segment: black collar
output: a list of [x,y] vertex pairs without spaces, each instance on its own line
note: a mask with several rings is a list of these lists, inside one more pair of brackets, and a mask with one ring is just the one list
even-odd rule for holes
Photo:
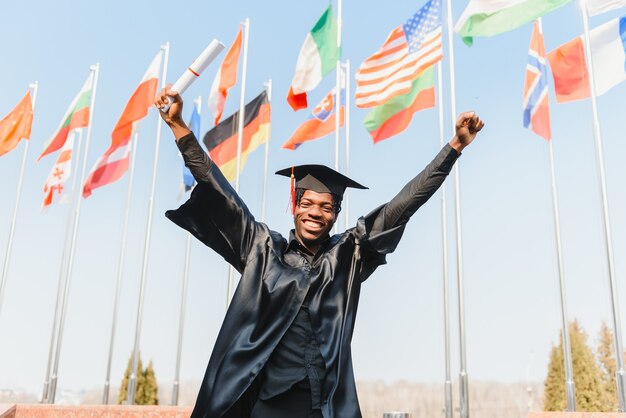
[[289,242],[287,247],[287,251],[296,250],[302,253],[311,257],[316,258],[325,251],[330,241],[330,235],[328,235],[323,239],[317,252],[314,254],[298,241],[295,235],[295,229],[291,229],[289,236]]

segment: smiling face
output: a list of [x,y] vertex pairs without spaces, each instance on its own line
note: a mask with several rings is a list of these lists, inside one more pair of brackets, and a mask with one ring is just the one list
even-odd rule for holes
[[310,251],[316,253],[322,241],[327,236],[334,224],[336,219],[336,213],[333,204],[333,196],[329,193],[320,193],[310,190],[305,190],[298,205],[296,206],[294,214],[295,234],[298,241]]

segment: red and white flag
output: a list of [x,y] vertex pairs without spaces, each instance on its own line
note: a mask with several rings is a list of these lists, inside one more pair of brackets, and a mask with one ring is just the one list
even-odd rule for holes
[[77,131],[70,131],[65,140],[65,142],[57,159],[44,185],[44,194],[43,207],[46,208],[53,203],[54,195],[56,194],[60,197],[64,196],[65,189],[64,184],[71,175],[71,161],[75,136]]
[[140,120],[147,115],[156,95],[157,91],[162,59],[162,51],[160,51],[153,60],[137,88],[128,102],[112,133],[112,144],[97,161],[83,187],[83,197],[88,198],[94,189],[110,184],[120,179],[127,170],[129,166],[131,138]]
[[233,87],[237,81],[237,70],[242,42],[242,29],[240,29],[231,47],[227,53],[213,82],[208,99],[208,105],[209,111],[214,115],[214,124],[218,125],[223,113],[225,103],[229,89]]

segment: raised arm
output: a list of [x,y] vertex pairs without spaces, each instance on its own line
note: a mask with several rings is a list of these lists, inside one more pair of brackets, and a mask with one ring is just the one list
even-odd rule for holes
[[473,112],[467,112],[460,115],[456,123],[456,134],[431,162],[413,179],[386,205],[382,209],[374,222],[373,232],[387,230],[406,223],[409,219],[439,188],[449,173],[464,148],[470,144],[484,125],[483,121]]
[[[198,183],[194,189],[189,200],[177,210],[167,212],[166,216],[180,226],[192,233],[197,238],[220,254],[240,272],[245,265],[248,256],[262,229],[261,225],[257,223],[242,200],[199,144],[182,119],[183,101],[177,93],[164,88],[155,99],[155,105],[160,111],[161,116],[174,135],[178,147],[187,166]],[[173,102],[166,113],[162,111],[168,99]]]

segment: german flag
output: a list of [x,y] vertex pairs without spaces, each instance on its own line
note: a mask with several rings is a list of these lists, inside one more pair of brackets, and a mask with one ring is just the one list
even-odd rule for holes
[[[216,163],[226,178],[230,181],[236,180],[239,114],[238,111],[206,133],[203,140],[212,160]],[[265,89],[262,93],[245,106],[244,117],[244,124],[240,165],[242,171],[249,153],[250,153],[270,138],[270,105]]]

